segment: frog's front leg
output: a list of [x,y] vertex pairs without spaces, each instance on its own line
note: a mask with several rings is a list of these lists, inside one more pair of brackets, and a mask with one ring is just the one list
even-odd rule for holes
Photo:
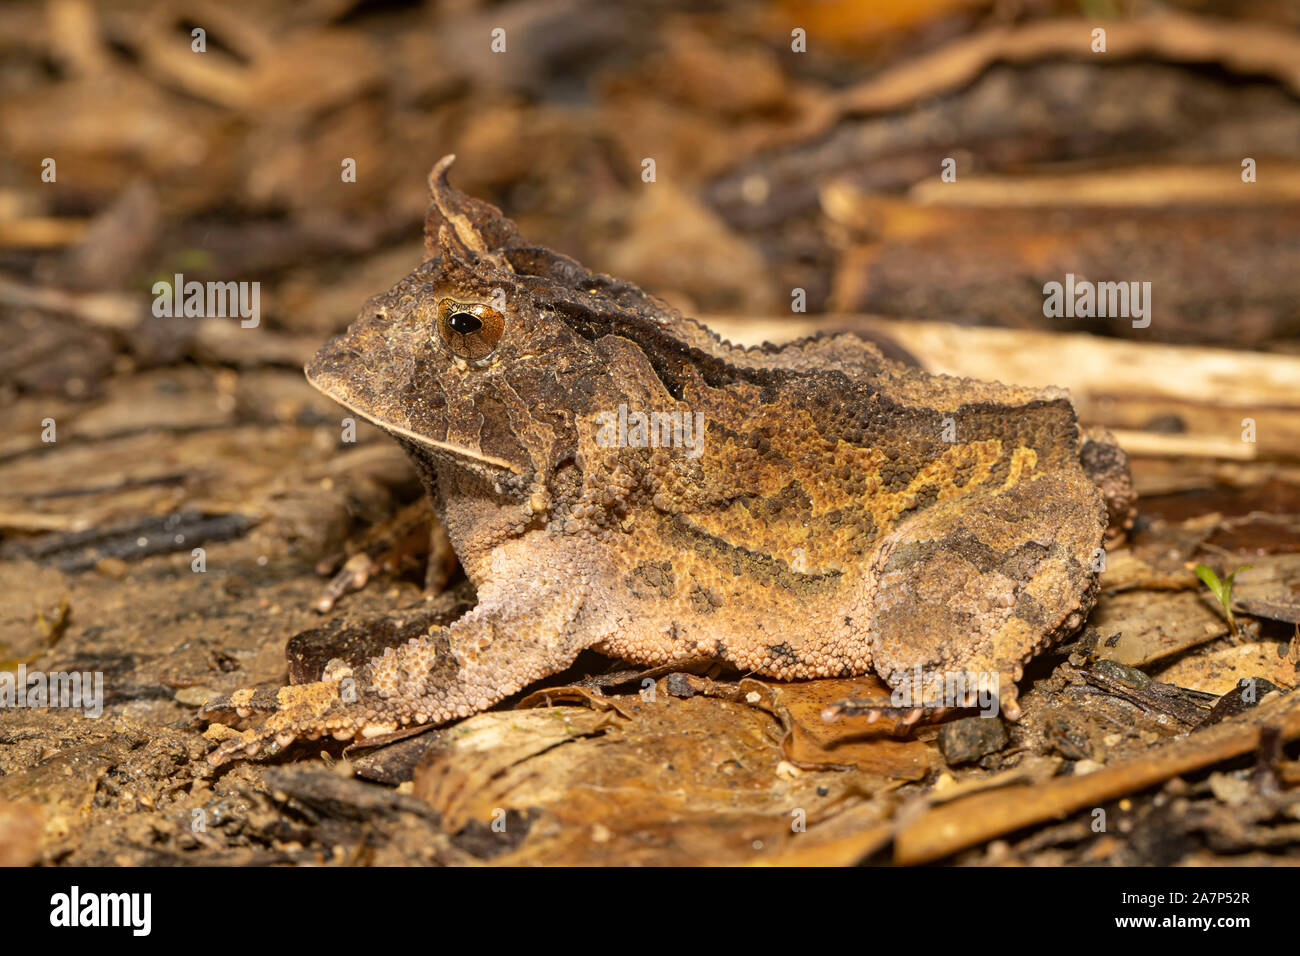
[[428,496],[402,508],[390,518],[368,529],[356,544],[354,554],[329,558],[317,565],[321,574],[333,573],[330,581],[312,606],[321,613],[328,613],[343,595],[363,589],[373,576],[380,571],[395,573],[407,558],[427,554],[425,582],[426,590],[433,594],[442,593],[459,565],[445,528],[433,513]]
[[333,660],[320,681],[282,688],[276,693],[244,691],[206,704],[200,716],[215,719],[233,711],[240,717],[251,717],[256,710],[272,710],[261,725],[225,739],[207,757],[214,766],[236,757],[275,754],[297,739],[330,735],[339,740],[376,740],[416,726],[442,724],[483,710],[531,683],[564,669],[586,648],[607,636],[599,622],[605,602],[589,600],[593,590],[589,559],[580,561],[572,548],[530,549],[526,563],[507,554],[494,555],[487,578],[479,585],[479,605],[447,627],[434,627],[428,634],[386,652],[355,669]]

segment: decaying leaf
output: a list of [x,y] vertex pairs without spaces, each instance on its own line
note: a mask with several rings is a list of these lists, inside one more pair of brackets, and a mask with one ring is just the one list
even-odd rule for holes
[[[567,706],[479,714],[459,725],[415,772],[415,792],[440,811],[447,832],[499,833],[510,849],[491,858],[498,863],[776,863],[808,858],[847,863],[872,851],[881,841],[884,809],[869,797],[887,791],[892,781],[877,772],[798,771],[784,759],[781,725],[763,708],[698,694],[686,699],[660,693],[650,702],[637,695],[620,698],[616,711],[599,712]],[[511,828],[528,827],[522,839]]]
[[1219,725],[1159,745],[1133,759],[1080,776],[1058,778],[1034,787],[1015,787],[978,794],[933,809],[901,828],[895,837],[895,862],[913,864],[939,859],[965,847],[1038,822],[1059,818],[1146,788],[1174,776],[1200,769],[1248,752],[1258,746],[1265,727],[1276,728],[1283,741],[1300,737],[1300,699],[1294,693],[1262,703],[1258,709]]

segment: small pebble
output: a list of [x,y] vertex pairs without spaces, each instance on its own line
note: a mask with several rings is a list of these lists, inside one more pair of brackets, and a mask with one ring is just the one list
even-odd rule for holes
[[1009,741],[1007,731],[1000,718],[968,717],[943,725],[939,737],[939,747],[949,765],[955,765],[973,762],[986,755],[1002,750]]

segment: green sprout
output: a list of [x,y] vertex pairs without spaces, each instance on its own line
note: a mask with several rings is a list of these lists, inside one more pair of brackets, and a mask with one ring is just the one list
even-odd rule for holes
[[1194,569],[1195,574],[1208,586],[1222,607],[1233,635],[1238,635],[1239,631],[1231,607],[1231,596],[1235,578],[1237,574],[1250,569],[1250,566],[1243,566],[1228,574],[1221,580],[1211,568],[1201,562]]

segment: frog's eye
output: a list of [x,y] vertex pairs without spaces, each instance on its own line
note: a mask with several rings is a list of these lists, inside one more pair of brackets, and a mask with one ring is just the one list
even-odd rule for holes
[[479,362],[488,358],[496,347],[504,330],[504,316],[489,306],[478,303],[466,303],[445,299],[438,304],[438,332],[443,341],[455,355],[468,361]]

